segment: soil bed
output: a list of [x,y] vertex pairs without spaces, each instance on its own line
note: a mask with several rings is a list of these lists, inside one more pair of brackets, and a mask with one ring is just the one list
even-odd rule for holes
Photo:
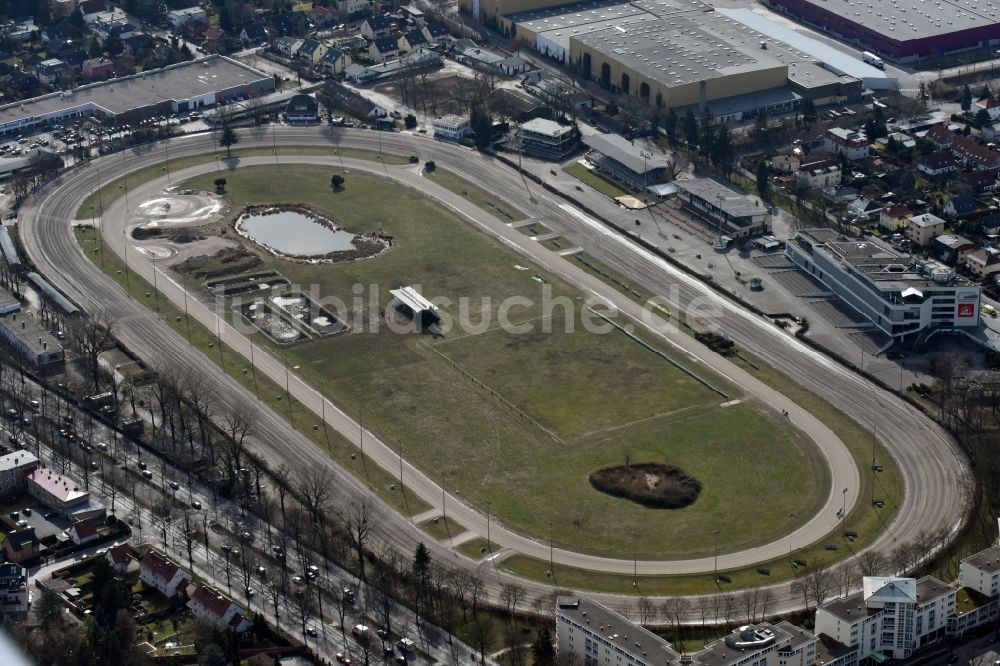
[[662,463],[631,463],[633,464],[606,467],[592,472],[589,477],[591,484],[600,491],[617,497],[625,498],[651,508],[662,508],[675,509],[690,506],[698,497],[701,490],[701,483],[676,466]]

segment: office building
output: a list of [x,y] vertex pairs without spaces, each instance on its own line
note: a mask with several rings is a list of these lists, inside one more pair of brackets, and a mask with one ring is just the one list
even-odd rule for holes
[[65,361],[64,349],[57,339],[35,321],[33,317],[26,314],[14,313],[8,316],[0,318],[0,335],[26,363],[33,367],[45,370],[61,368]]
[[684,179],[675,181],[677,188],[677,195],[685,212],[701,221],[722,236],[741,237],[770,233],[770,210],[758,201],[737,192],[714,180],[707,179]]
[[573,126],[560,124],[556,122],[540,118],[535,118],[522,124],[517,133],[517,145],[520,151],[526,154],[549,160],[560,161],[566,158],[578,149],[579,141],[579,133]]
[[902,338],[928,331],[978,326],[979,321],[980,287],[955,273],[954,269],[934,260],[908,256],[873,241],[846,238],[829,229],[806,229],[786,243],[786,255],[791,262],[823,284],[851,308],[872,324],[874,328],[892,338]]

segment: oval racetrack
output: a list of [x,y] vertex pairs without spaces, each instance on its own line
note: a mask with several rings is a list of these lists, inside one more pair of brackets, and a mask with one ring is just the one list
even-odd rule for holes
[[[560,200],[524,182],[518,172],[480,153],[415,135],[307,127],[241,131],[238,148],[330,144],[420,157],[422,163],[430,159],[499,195],[555,231],[569,235],[590,254],[640,280],[655,293],[674,294],[682,306],[694,299],[710,299],[721,308],[720,324],[737,341],[783,373],[864,424],[877,424],[880,439],[893,456],[904,480],[905,495],[894,519],[872,547],[888,550],[922,531],[955,533],[971,506],[967,488],[971,470],[949,434],[925,415],[786,334]],[[34,266],[87,312],[101,313],[115,322],[115,335],[154,367],[167,361],[181,373],[197,373],[223,409],[257,412],[255,451],[272,465],[287,460],[297,471],[326,466],[334,479],[337,505],[368,494],[369,490],[204,356],[142,304],[133,300],[80,251],[70,225],[82,200],[101,184],[127,173],[177,157],[219,152],[212,135],[204,134],[170,139],[166,152],[162,143],[105,157],[69,171],[31,197],[21,210],[20,239]],[[817,420],[777,393],[680,333],[668,340],[729,377],[774,409],[788,409],[794,422],[820,445],[834,478],[826,506],[811,520],[779,543],[719,556],[719,569],[751,565],[820,539],[839,525],[833,515],[840,508],[842,486],[849,488],[849,504],[858,501],[857,467],[837,438]],[[397,167],[346,159],[351,169],[374,171],[424,191],[555,274],[614,301],[625,315],[638,314],[638,306],[523,236],[510,230],[461,198],[420,178],[416,167]],[[378,533],[407,553],[426,536],[397,513],[376,500]],[[555,560],[564,565],[631,574],[633,562],[557,550]],[[120,254],[124,247],[125,205],[120,198],[107,207],[102,224],[105,241]],[[500,545],[547,560],[548,544],[493,526],[493,540]],[[712,558],[668,562],[640,561],[639,574],[711,572]],[[454,497],[448,499],[448,514],[472,530],[485,534],[487,518]],[[407,465],[407,485],[440,509],[440,489],[417,470]],[[327,402],[328,422],[354,440],[358,424]],[[431,539],[432,554],[441,561],[475,570],[479,566]],[[796,608],[802,601],[786,584],[775,585],[775,612]],[[285,370],[276,358],[255,349],[257,368],[283,379]],[[320,411],[319,397],[307,386],[293,377],[292,395]],[[164,177],[128,190],[133,204],[165,186]],[[249,355],[249,341],[223,325],[219,333],[230,346]],[[152,281],[153,266],[132,250],[127,254],[130,268]],[[186,297],[180,286],[159,272],[159,291],[172,300]],[[286,156],[279,160],[293,163],[340,164],[338,157]],[[482,577],[496,600],[509,575],[492,573]],[[213,328],[216,315],[199,302],[191,306],[191,315]],[[533,598],[550,595],[552,589],[544,584],[519,580]],[[372,456],[389,470],[396,463],[391,450],[375,447]],[[593,594],[601,602],[620,609],[629,603],[627,596]],[[176,180],[217,168],[214,161],[173,174]],[[240,164],[273,163],[276,157],[242,158]],[[366,452],[376,436],[365,433]]]

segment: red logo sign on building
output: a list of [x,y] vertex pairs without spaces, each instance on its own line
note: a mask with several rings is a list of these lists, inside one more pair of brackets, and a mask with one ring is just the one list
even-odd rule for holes
[[959,303],[957,309],[957,317],[973,317],[975,309],[974,304],[970,303]]

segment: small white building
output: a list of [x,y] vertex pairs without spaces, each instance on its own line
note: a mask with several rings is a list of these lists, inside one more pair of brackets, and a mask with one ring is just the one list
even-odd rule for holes
[[458,141],[468,136],[471,132],[471,123],[469,119],[465,117],[451,114],[440,118],[433,119],[431,123],[434,137],[440,139],[452,141]]
[[174,30],[179,29],[192,22],[196,22],[207,23],[207,15],[204,8],[195,6],[182,9],[174,10],[169,11],[167,15],[169,21]]
[[836,127],[827,130],[824,136],[824,145],[826,149],[837,154],[843,154],[850,160],[858,160],[868,157],[870,152],[870,143],[867,137],[863,132]]
[[140,580],[150,586],[156,589],[169,598],[176,596],[179,588],[185,581],[190,582],[191,575],[167,557],[155,550],[150,550],[140,561]]
[[205,585],[197,587],[190,595],[190,599],[187,605],[195,618],[211,623],[223,630],[229,629],[238,634],[246,633],[250,628],[250,623],[246,618],[242,608],[220,592],[209,586]]
[[11,498],[22,495],[27,491],[27,476],[38,467],[39,459],[33,454],[23,449],[4,455],[0,457],[0,497]]

